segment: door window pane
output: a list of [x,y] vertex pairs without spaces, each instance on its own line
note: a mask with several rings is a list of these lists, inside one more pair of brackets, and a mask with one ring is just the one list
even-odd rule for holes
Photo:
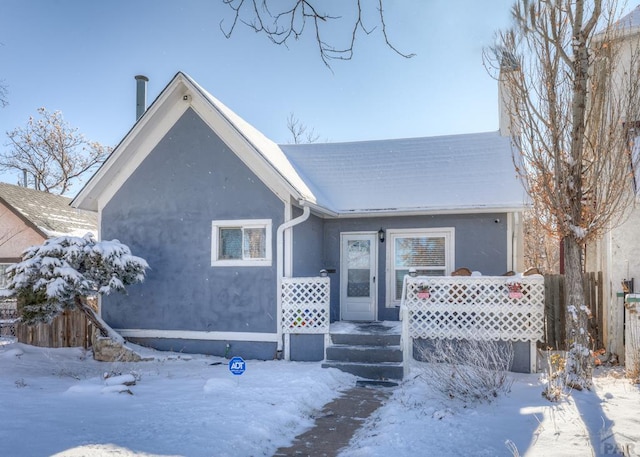
[[347,297],[369,297],[371,292],[370,289],[370,279],[371,273],[370,269],[371,253],[370,240],[349,240],[347,244]]

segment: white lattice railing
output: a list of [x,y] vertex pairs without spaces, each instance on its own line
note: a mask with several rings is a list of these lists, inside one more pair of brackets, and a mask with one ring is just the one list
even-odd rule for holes
[[330,279],[326,277],[303,277],[299,278],[282,278],[282,325],[283,333],[290,333],[320,334],[329,332],[330,318]]
[[19,322],[16,299],[7,299],[0,296],[0,337],[16,337],[16,327],[18,320]]
[[543,338],[544,308],[544,278],[539,275],[522,277],[471,276],[467,277],[416,277],[406,276],[403,283],[402,310],[401,316],[410,338],[441,338],[487,340],[522,341],[535,342]]

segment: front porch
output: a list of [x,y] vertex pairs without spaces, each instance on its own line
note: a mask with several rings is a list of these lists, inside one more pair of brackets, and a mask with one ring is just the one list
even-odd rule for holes
[[407,372],[414,355],[414,343],[423,340],[444,339],[505,341],[521,347],[516,352],[518,371],[536,372],[536,343],[543,338],[544,318],[544,278],[539,275],[522,277],[486,276],[454,277],[450,276],[414,277],[407,275],[404,279],[400,314],[401,322],[330,322],[330,281],[328,277],[303,278],[282,278],[282,332],[284,336],[284,354],[286,360],[301,360],[297,357],[291,358],[293,344],[305,344],[315,347],[316,360],[323,360],[323,366],[338,368],[368,379],[401,379]]

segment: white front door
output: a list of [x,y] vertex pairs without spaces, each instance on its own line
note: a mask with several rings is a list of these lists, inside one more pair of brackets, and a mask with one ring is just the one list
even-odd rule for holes
[[361,233],[357,234],[343,233],[341,237],[341,265],[340,296],[341,320],[364,321],[374,321],[376,317],[376,305],[377,245],[377,233]]

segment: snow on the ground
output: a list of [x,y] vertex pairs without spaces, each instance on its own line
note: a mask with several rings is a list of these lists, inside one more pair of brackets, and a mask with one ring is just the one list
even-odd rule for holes
[[[137,363],[103,363],[94,361],[89,353],[81,349],[47,349],[18,344],[0,345],[0,456],[174,456],[270,456],[278,447],[289,445],[297,435],[313,424],[312,414],[338,395],[340,391],[355,385],[355,377],[338,371],[322,369],[319,364],[275,361],[247,361],[245,373],[239,376],[230,374],[227,360],[215,357],[189,356],[156,352],[157,360]],[[105,379],[104,373],[122,376],[115,381],[137,379],[135,386],[115,385],[113,376]]]
[[[229,373],[227,360],[212,357],[154,352],[154,361],[134,363],[97,363],[82,349],[47,349],[18,344],[0,345],[0,456],[269,456],[313,424],[313,415],[325,404],[355,383],[355,377],[332,369],[320,369],[320,364],[277,361],[247,361],[247,371],[239,377]],[[577,456],[640,455],[640,426],[640,389],[621,377],[621,370],[598,369],[594,392],[575,392],[560,403],[551,403],[542,397],[543,383],[540,375],[515,374],[511,392],[489,404],[466,404],[436,395],[420,378],[420,363],[414,364],[409,379],[395,389],[389,401],[365,422],[341,457],[381,456],[412,457],[427,455],[442,456]]]
[[640,387],[629,384],[621,369],[597,369],[594,381],[595,391],[573,392],[559,403],[551,403],[542,396],[544,383],[540,374],[511,374],[514,380],[510,393],[489,404],[466,404],[460,401],[446,399],[430,390],[421,379],[420,363],[414,363],[411,376],[395,392],[391,400],[370,417],[366,424],[358,431],[349,448],[342,451],[340,457],[411,456],[421,455],[454,456],[608,456],[613,455],[640,456]]
[[[365,324],[346,321],[338,321],[330,324],[330,334],[350,334],[367,333],[371,332],[371,327]],[[382,321],[375,324],[380,330],[390,334],[401,334],[402,330],[402,321]]]

